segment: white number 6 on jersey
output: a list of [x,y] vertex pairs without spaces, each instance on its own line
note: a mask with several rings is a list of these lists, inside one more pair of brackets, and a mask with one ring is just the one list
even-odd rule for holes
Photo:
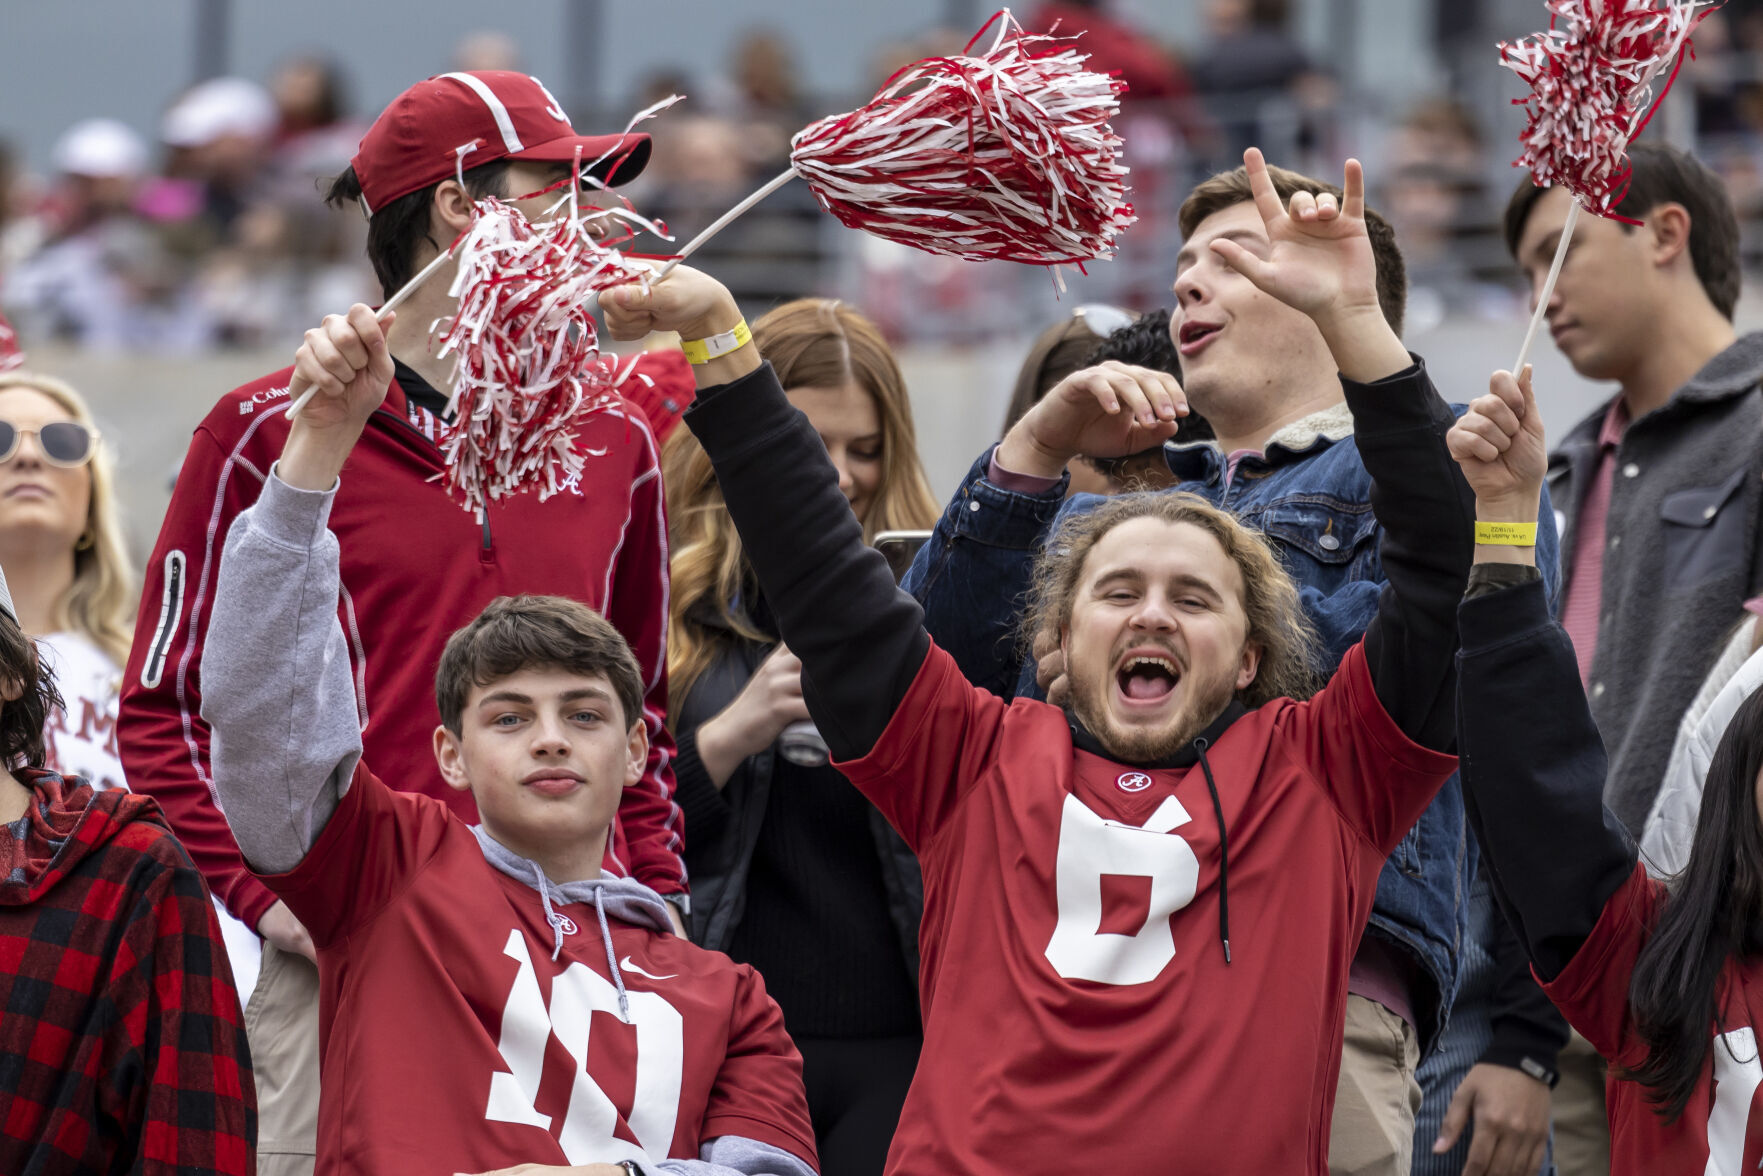
[[[1192,819],[1177,799],[1169,796],[1142,828],[1102,819],[1073,795],[1068,794],[1064,803],[1056,863],[1058,922],[1044,954],[1061,977],[1118,985],[1143,984],[1155,979],[1176,952],[1169,917],[1195,897],[1199,870],[1197,858],[1186,841],[1169,833]],[[1104,875],[1148,877],[1152,882],[1147,917],[1136,933],[1130,935],[1100,931],[1103,915],[1101,879]]]

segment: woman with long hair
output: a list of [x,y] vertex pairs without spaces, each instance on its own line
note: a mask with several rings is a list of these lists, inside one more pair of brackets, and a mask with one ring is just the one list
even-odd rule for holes
[[[1547,620],[1540,602],[1535,633],[1461,660],[1459,745],[1466,798],[1496,892],[1551,999],[1610,1064],[1611,1169],[1614,1176],[1753,1172],[1763,1160],[1763,1118],[1752,1109],[1763,1077],[1757,1034],[1763,1011],[1763,693],[1753,693],[1738,707],[1712,755],[1686,868],[1667,880],[1650,879],[1630,838],[1601,800],[1607,760],[1580,683],[1575,652],[1560,625]],[[1550,675],[1542,681],[1510,672],[1522,649],[1540,644],[1550,648]],[[1462,627],[1467,651],[1478,601],[1464,605]]]
[[[916,991],[916,940],[923,890],[913,855],[847,780],[815,753],[798,660],[779,643],[705,452],[686,429],[671,435],[661,458],[670,518],[672,592],[668,659],[672,720],[679,751],[675,766],[693,886],[693,938],[759,969],[800,1049],[823,1171],[835,1176],[880,1173],[922,1042]],[[813,423],[840,474],[840,484],[866,535],[933,526],[938,512],[917,455],[910,405],[897,363],[874,324],[839,302],[807,298],[778,307],[753,324],[753,341],[774,367],[791,400]]]
[[45,735],[48,768],[63,775],[84,777],[100,790],[126,785],[116,749],[115,725],[122,668],[127,659],[137,599],[134,579],[120,526],[115,498],[113,459],[82,396],[64,381],[39,373],[19,370],[0,374],[0,564],[12,588],[22,629],[35,639],[53,670],[66,704],[50,714]]

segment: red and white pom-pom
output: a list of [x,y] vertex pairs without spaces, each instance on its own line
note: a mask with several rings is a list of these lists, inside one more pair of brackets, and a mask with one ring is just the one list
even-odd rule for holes
[[25,358],[24,354],[18,343],[16,334],[5,316],[0,314],[0,373],[24,366]]
[[[1539,186],[1564,186],[1590,211],[1607,216],[1626,194],[1630,168],[1626,159],[1627,145],[1642,129],[1670,85],[1696,25],[1722,0],[1545,0],[1551,16],[1551,30],[1501,45],[1502,63],[1530,85],[1533,94],[1514,103],[1526,106],[1528,118],[1517,166],[1528,167]],[[1657,97],[1652,94],[1654,80],[1669,66],[1674,70]]]
[[614,401],[615,372],[602,363],[590,307],[595,293],[615,285],[647,282],[653,272],[592,237],[585,218],[570,213],[536,225],[507,204],[492,198],[477,202],[471,224],[456,247],[457,275],[450,291],[459,301],[455,314],[437,323],[438,356],[455,355],[456,365],[449,411],[451,427],[442,444],[447,466],[443,484],[469,510],[536,485],[543,500],[580,476],[584,460],[575,443],[575,430],[584,415]]
[[1109,126],[1126,83],[1086,68],[1070,37],[1026,34],[1005,9],[994,16],[967,45],[968,54],[991,26],[999,26],[990,48],[980,55],[928,58],[900,70],[865,107],[816,122],[793,137],[792,169],[808,182],[820,204],[846,225],[927,251],[970,259],[1001,259],[1049,266],[1112,257],[1117,235],[1135,220],[1127,201],[1121,137]]

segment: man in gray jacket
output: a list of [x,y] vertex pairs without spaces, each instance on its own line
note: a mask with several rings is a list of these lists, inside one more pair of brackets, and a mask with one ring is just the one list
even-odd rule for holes
[[[1763,591],[1763,526],[1763,333],[1737,337],[1732,321],[1740,284],[1737,221],[1722,181],[1691,155],[1647,142],[1632,147],[1633,180],[1616,213],[1636,223],[1581,217],[1546,314],[1556,344],[1583,377],[1618,383],[1618,393],[1568,433],[1551,460],[1549,493],[1563,519],[1561,620],[1574,644],[1591,707],[1610,755],[1604,800],[1638,840],[1667,764],[1680,718],[1749,599]],[[1601,1067],[1578,1038],[1564,1055],[1556,1102],[1557,1159],[1563,1176],[1608,1169]],[[1560,238],[1570,200],[1565,190],[1535,188],[1527,178],[1514,194],[1505,213],[1505,240],[1535,290],[1541,287]]]

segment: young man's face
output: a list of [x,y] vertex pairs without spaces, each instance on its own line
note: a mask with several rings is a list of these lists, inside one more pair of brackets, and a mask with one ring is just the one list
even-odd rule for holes
[[[568,199],[567,186],[539,195],[533,195],[570,176],[573,165],[545,162],[511,161],[507,170],[504,191],[509,203],[535,224],[567,212],[567,205],[559,206],[559,202]],[[613,194],[587,183],[578,191],[577,206],[580,213],[617,206],[618,200]],[[612,217],[596,217],[585,222],[590,233],[598,240],[621,228],[621,222]]]
[[558,882],[598,877],[608,832],[624,788],[640,780],[647,756],[647,739],[642,721],[626,724],[619,700],[607,677],[547,667],[526,669],[469,692],[457,736],[441,727],[435,733],[435,752],[449,786],[472,792],[487,832],[521,855],[569,870],[573,877],[552,876]]
[[1226,265],[1209,247],[1211,240],[1234,239],[1250,252],[1265,258],[1269,245],[1262,218],[1252,203],[1242,202],[1215,213],[1199,223],[1178,252],[1170,335],[1180,353],[1182,386],[1203,414],[1228,422],[1243,412],[1247,401],[1263,402],[1297,390],[1308,390],[1318,371],[1332,377],[1335,369],[1320,333],[1308,316],[1261,292],[1253,283]]
[[[1632,368],[1639,350],[1649,347],[1662,319],[1655,303],[1658,273],[1650,254],[1654,236],[1644,228],[1632,230],[1603,218],[1582,214],[1545,314],[1554,342],[1579,374],[1593,380],[1621,380]],[[1515,256],[1528,281],[1532,308],[1549,271],[1572,199],[1559,186],[1543,193],[1531,207]]]
[[1198,526],[1145,517],[1124,522],[1106,533],[1088,553],[1063,639],[1073,710],[1113,757],[1129,762],[1148,762],[1175,753],[1218,716],[1236,692],[1253,682],[1261,654],[1246,642],[1248,623],[1242,604],[1243,584],[1240,572],[1218,541]]

